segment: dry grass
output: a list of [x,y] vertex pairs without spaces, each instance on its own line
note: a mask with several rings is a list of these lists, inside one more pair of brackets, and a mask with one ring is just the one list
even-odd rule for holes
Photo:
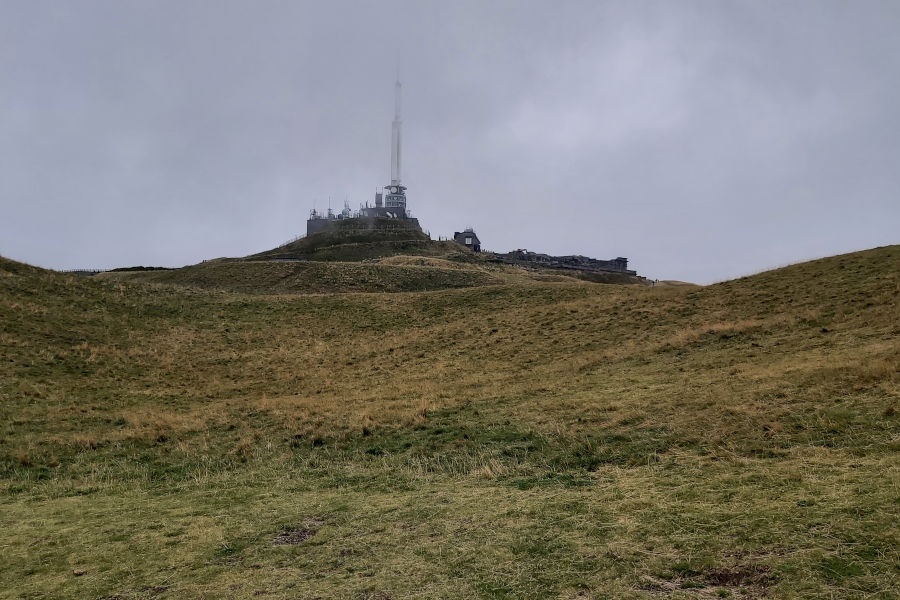
[[[660,598],[752,597],[895,598],[900,582],[898,547],[900,408],[900,248],[893,247],[817,261],[713,286],[606,287],[570,280],[536,281],[516,269],[446,265],[397,257],[372,266],[404,281],[410,268],[467,275],[479,268],[495,285],[404,294],[262,295],[67,277],[0,260],[0,453],[4,455],[0,546],[13,551],[0,579],[1,597],[233,597]],[[294,546],[272,547],[274,535],[321,519],[315,535]]]

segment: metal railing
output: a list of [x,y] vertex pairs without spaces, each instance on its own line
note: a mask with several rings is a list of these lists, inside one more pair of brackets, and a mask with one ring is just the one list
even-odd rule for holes
[[284,242],[277,247],[280,247],[284,246],[286,245],[297,241],[306,237],[306,234],[300,234]]

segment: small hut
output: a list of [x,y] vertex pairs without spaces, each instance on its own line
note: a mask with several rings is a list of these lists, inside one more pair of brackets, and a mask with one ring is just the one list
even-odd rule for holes
[[467,228],[462,232],[454,232],[454,240],[458,243],[466,247],[475,252],[481,252],[481,247],[480,240],[472,228]]

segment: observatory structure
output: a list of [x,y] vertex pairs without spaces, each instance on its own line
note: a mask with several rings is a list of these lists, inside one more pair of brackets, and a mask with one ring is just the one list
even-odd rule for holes
[[313,209],[307,222],[307,235],[335,228],[340,223],[349,219],[358,219],[360,229],[377,229],[376,223],[378,219],[387,219],[398,220],[391,224],[393,229],[397,227],[420,229],[418,220],[412,217],[407,206],[406,187],[402,182],[402,129],[401,106],[402,85],[398,78],[395,84],[394,118],[392,123],[390,184],[383,187],[384,192],[376,191],[373,205],[367,202],[357,211],[352,211],[346,201],[343,210],[339,213],[334,213],[330,207],[325,214]]

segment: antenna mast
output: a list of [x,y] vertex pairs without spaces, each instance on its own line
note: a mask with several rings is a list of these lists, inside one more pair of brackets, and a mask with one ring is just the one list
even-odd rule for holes
[[401,182],[401,156],[402,134],[401,105],[401,84],[398,77],[395,86],[395,113],[392,125],[392,141],[391,164],[391,185],[399,185]]

